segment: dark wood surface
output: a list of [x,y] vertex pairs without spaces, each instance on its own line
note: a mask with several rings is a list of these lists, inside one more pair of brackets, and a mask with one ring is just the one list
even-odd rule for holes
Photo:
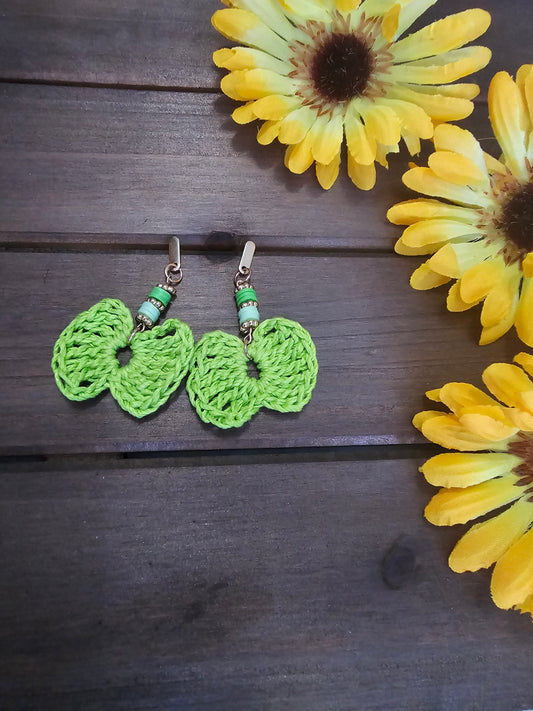
[[[218,0],[133,0],[3,0],[0,7],[0,281],[3,295],[0,462],[0,711],[200,710],[231,711],[382,711],[518,711],[533,708],[532,625],[526,617],[500,611],[490,602],[488,573],[454,576],[445,561],[461,530],[440,530],[424,522],[422,511],[432,492],[416,469],[434,451],[409,424],[414,413],[425,406],[423,391],[454,379],[479,382],[482,369],[492,361],[509,359],[521,347],[513,336],[483,349],[477,346],[479,312],[448,314],[442,289],[424,295],[411,290],[407,279],[420,260],[394,256],[392,247],[400,231],[384,219],[388,206],[410,195],[400,182],[408,157],[394,155],[371,194],[358,192],[344,176],[326,194],[311,175],[293,176],[283,168],[281,146],[258,147],[253,126],[238,127],[228,118],[234,104],[220,94],[211,52],[226,43],[209,24]],[[199,422],[182,386],[160,412],[140,422],[122,412],[108,393],[89,403],[70,403],[56,389],[50,369],[51,349],[59,333],[75,315],[104,297],[118,297],[134,310],[161,275],[169,234],[181,235],[184,279],[170,314],[189,323],[196,338],[210,329],[237,330],[231,286],[242,243],[251,236],[258,243],[253,275],[263,318],[280,315],[300,321],[314,337],[321,369],[313,399],[300,415],[261,412],[241,430],[221,432]],[[483,41],[493,49],[493,62],[478,76],[482,91],[473,116],[465,122],[496,153],[487,120],[486,92],[491,74],[530,61],[533,2],[482,0],[494,21]],[[440,0],[418,24],[471,6],[466,0]]]

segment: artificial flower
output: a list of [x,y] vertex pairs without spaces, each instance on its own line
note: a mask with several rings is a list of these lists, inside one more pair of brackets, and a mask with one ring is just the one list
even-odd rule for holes
[[514,359],[517,364],[494,363],[483,371],[483,382],[491,395],[470,384],[453,382],[426,394],[432,400],[444,404],[449,411],[426,411],[417,414],[412,422],[431,441],[454,451],[438,454],[424,463],[420,470],[430,484],[441,488],[426,507],[425,516],[433,524],[443,526],[462,524],[483,517],[482,521],[473,525],[455,546],[449,558],[449,565],[454,572],[474,571],[494,565],[491,581],[492,598],[497,606],[503,609],[514,608],[533,615],[533,382],[529,376],[533,374],[533,355],[521,352]]
[[515,82],[507,72],[498,72],[491,81],[488,98],[490,120],[502,153],[499,161],[485,152],[471,132],[446,124],[439,125],[434,132],[435,152],[430,155],[427,167],[413,167],[404,174],[403,181],[408,187],[430,197],[411,200],[392,206],[387,215],[391,222],[407,226],[395,247],[398,253],[408,255],[433,254],[411,275],[411,286],[423,291],[454,280],[446,298],[449,311],[464,311],[482,302],[480,344],[492,343],[514,326],[521,340],[533,347],[533,66],[524,65],[518,71]]
[[343,141],[346,137],[348,175],[359,188],[367,190],[375,186],[375,160],[387,167],[387,153],[398,152],[402,137],[412,155],[420,151],[420,139],[432,138],[435,123],[466,118],[474,108],[471,100],[480,91],[474,83],[451,83],[484,67],[490,59],[491,52],[483,46],[462,47],[485,32],[490,23],[490,15],[482,9],[469,9],[433,23],[406,37],[400,38],[413,23],[435,0],[222,0],[228,7],[214,13],[212,20],[214,27],[226,37],[245,46],[221,49],[214,53],[214,64],[230,71],[221,79],[221,89],[232,99],[247,102],[232,113],[233,118],[239,125],[263,119],[257,138],[260,144],[269,144],[276,139],[287,146],[284,165],[294,173],[302,173],[315,163],[318,181],[324,189],[330,189],[338,176]]

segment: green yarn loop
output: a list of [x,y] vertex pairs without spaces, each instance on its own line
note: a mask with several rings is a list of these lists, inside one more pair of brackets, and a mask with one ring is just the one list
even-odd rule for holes
[[77,401],[93,398],[108,388],[121,407],[135,417],[141,418],[153,412],[163,405],[177,388],[188,371],[194,343],[192,333],[188,325],[176,319],[167,319],[164,323],[149,330],[136,334],[129,346],[132,355],[128,363],[122,366],[117,357],[117,351],[128,347],[128,339],[134,328],[133,319],[130,312],[122,302],[116,299],[103,299],[88,310],[81,313],[63,330],[54,346],[52,367],[58,387],[67,398]]
[[317,378],[318,366],[315,347],[310,335],[299,323],[282,318],[273,318],[262,322],[254,332],[253,341],[248,347],[248,351],[258,370],[259,378],[248,376],[248,363],[241,339],[220,330],[205,334],[195,346],[187,382],[187,390],[192,404],[203,421],[224,429],[243,425],[262,407],[283,412],[299,412],[310,399]]

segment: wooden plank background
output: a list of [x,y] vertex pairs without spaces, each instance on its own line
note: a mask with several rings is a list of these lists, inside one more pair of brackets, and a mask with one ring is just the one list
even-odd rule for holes
[[[423,391],[454,379],[479,382],[482,369],[492,361],[509,359],[521,346],[513,336],[483,349],[477,346],[479,312],[446,313],[443,289],[421,295],[408,287],[409,274],[420,260],[397,257],[391,249],[400,231],[384,219],[388,206],[410,195],[400,182],[408,156],[394,155],[371,194],[357,191],[343,174],[330,192],[321,191],[312,175],[294,176],[283,168],[281,146],[258,147],[253,126],[237,127],[228,116],[235,104],[220,94],[211,52],[226,43],[209,24],[218,0],[121,0],[1,0],[0,9],[0,281],[6,307],[2,315],[0,474],[0,709],[54,711],[128,709],[292,710],[518,711],[533,707],[531,623],[526,617],[497,610],[489,600],[489,573],[457,576],[447,569],[446,558],[461,530],[440,530],[426,524],[421,513],[432,492],[416,469],[434,451],[409,424],[413,413],[425,406]],[[300,321],[315,339],[321,372],[310,404],[297,416],[261,411],[242,429],[223,433],[198,421],[182,386],[160,412],[140,422],[122,412],[108,393],[88,403],[70,403],[57,390],[50,369],[51,349],[59,333],[75,315],[104,297],[119,297],[133,310],[162,275],[169,235],[181,236],[184,278],[170,314],[189,323],[196,338],[214,328],[237,332],[231,284],[243,242],[251,236],[258,244],[253,274],[264,318],[280,315]],[[487,120],[486,92],[491,74],[532,61],[533,2],[482,0],[494,21],[483,41],[493,49],[493,61],[478,77],[482,91],[473,116],[465,122],[491,152],[497,151]],[[466,0],[440,0],[417,24],[469,7]]]

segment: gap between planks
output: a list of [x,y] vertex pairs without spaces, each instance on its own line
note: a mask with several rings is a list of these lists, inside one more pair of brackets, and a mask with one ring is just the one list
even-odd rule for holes
[[249,450],[251,449],[160,452],[151,452],[71,455],[67,454],[6,456],[0,456],[0,476],[4,473],[31,473],[37,469],[41,471],[71,471],[74,475],[103,468],[115,470],[142,469],[149,468],[235,466],[245,465],[309,463],[349,462],[397,460],[420,460],[429,458],[440,451],[437,445],[429,444],[389,445],[373,445],[361,446],[272,449]]

